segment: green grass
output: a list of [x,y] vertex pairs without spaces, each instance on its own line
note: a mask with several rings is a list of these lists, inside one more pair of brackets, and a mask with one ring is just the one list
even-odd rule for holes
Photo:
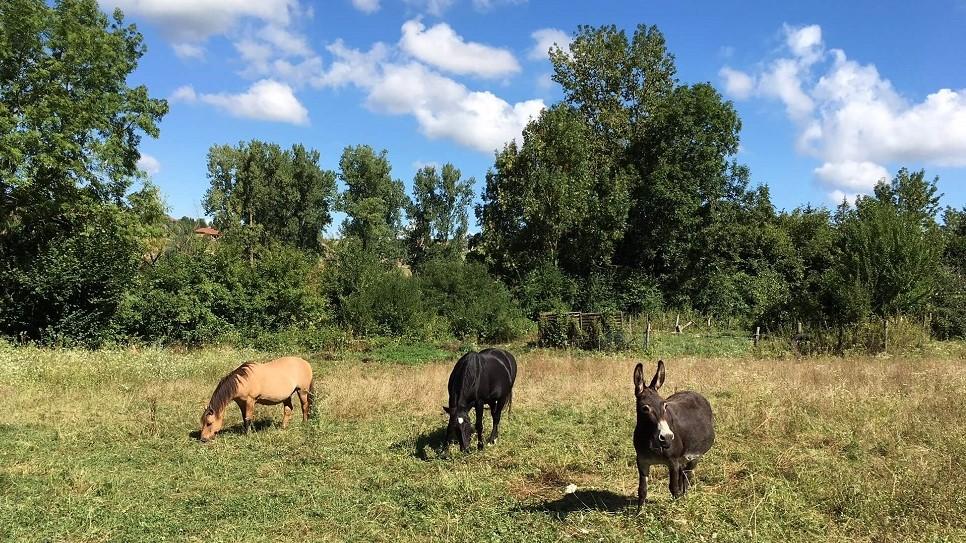
[[[0,541],[179,541],[324,540],[339,541],[756,541],[963,541],[966,534],[966,366],[963,359],[853,359],[781,360],[668,358],[668,390],[690,388],[705,392],[716,410],[718,442],[697,470],[697,486],[682,500],[671,501],[663,468],[652,470],[651,500],[639,517],[631,504],[637,481],[630,435],[633,425],[630,371],[636,359],[620,355],[574,355],[543,351],[521,354],[517,393],[499,445],[444,461],[432,451],[444,423],[445,381],[454,359],[413,365],[427,348],[387,347],[380,364],[364,364],[357,359],[313,360],[318,386],[319,418],[280,430],[281,407],[258,406],[256,433],[240,435],[238,412],[230,411],[225,432],[205,446],[191,436],[213,385],[225,371],[260,354],[251,351],[211,350],[183,353],[160,350],[83,352],[16,348],[0,343]],[[576,494],[564,494],[568,484],[578,485]]]

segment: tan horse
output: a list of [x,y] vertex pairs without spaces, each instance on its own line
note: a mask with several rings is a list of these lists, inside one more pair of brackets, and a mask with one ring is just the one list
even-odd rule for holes
[[203,443],[212,439],[216,433],[222,429],[226,407],[232,400],[240,407],[246,432],[252,427],[255,404],[275,405],[281,402],[284,406],[282,428],[287,427],[293,412],[292,395],[297,392],[300,400],[303,421],[308,419],[313,380],[311,366],[306,360],[296,357],[284,357],[261,364],[249,363],[243,364],[223,378],[217,386],[201,418],[200,438]]

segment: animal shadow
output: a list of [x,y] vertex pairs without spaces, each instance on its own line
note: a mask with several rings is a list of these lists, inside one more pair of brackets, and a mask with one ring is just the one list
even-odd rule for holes
[[[217,435],[245,435],[244,423],[239,423],[222,429]],[[252,427],[252,432],[259,432],[271,427],[276,423],[271,419],[258,419],[253,422]],[[200,430],[196,430],[189,432],[189,438],[196,440],[200,439]]]
[[446,434],[446,427],[439,427],[431,431],[424,432],[417,437],[414,442],[410,439],[403,440],[395,443],[390,447],[393,449],[401,449],[405,450],[414,445],[412,452],[412,456],[424,461],[430,461],[440,459],[439,454],[445,442]]
[[545,513],[560,520],[565,520],[569,513],[595,511],[610,513],[620,513],[628,511],[635,503],[634,498],[604,490],[579,490],[572,493],[566,494],[559,499],[531,505],[522,509],[530,512]]

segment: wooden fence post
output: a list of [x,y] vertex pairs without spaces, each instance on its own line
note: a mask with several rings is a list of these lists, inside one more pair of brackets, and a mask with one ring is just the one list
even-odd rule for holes
[[674,331],[675,329],[675,334],[680,334],[681,331],[680,326],[680,319],[679,315],[676,315],[676,319],[675,326]]
[[755,335],[754,333],[753,340],[753,345],[756,349],[758,347],[760,336],[760,327],[756,325]]

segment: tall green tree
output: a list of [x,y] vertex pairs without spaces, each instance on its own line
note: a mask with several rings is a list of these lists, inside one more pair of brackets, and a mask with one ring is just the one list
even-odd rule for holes
[[208,152],[208,174],[210,185],[203,201],[206,213],[212,215],[215,226],[226,231],[238,230],[235,234],[249,239],[251,243],[274,241],[315,253],[320,251],[324,230],[330,223],[336,192],[335,173],[321,168],[319,164],[320,154],[299,144],[286,151],[277,145],[253,140],[236,146],[221,145],[213,146]]
[[157,123],[167,111],[166,101],[151,98],[145,86],[129,86],[128,79],[147,50],[136,27],[125,24],[119,10],[108,19],[93,0],[61,0],[49,5],[42,0],[10,0],[0,3],[0,309],[0,331],[34,338],[97,343],[109,336],[108,324],[135,272],[142,247],[131,233],[135,215],[148,211],[135,196],[133,205],[142,209],[131,214],[126,194],[137,174],[138,146],[143,134],[158,136]]
[[842,212],[840,216],[840,238],[837,267],[832,286],[840,309],[840,318],[852,322],[873,315],[880,317],[920,313],[929,309],[934,301],[939,285],[943,239],[935,217],[938,210],[937,180],[926,180],[922,171],[911,173],[902,168],[891,181],[877,184],[873,196],[858,198],[854,208]]
[[359,239],[363,250],[371,252],[382,258],[398,258],[401,254],[400,238],[404,211],[409,203],[401,181],[392,178],[386,150],[376,153],[369,145],[346,146],[341,157],[339,177],[346,186],[346,191],[340,196],[340,209],[348,215],[342,226],[343,236]]
[[413,182],[413,198],[407,214],[410,222],[408,236],[410,259],[417,265],[434,258],[453,259],[462,257],[466,250],[469,220],[469,208],[473,195],[472,188],[475,182],[474,178],[463,179],[460,170],[448,163],[438,170],[435,166],[425,166],[416,173]]

